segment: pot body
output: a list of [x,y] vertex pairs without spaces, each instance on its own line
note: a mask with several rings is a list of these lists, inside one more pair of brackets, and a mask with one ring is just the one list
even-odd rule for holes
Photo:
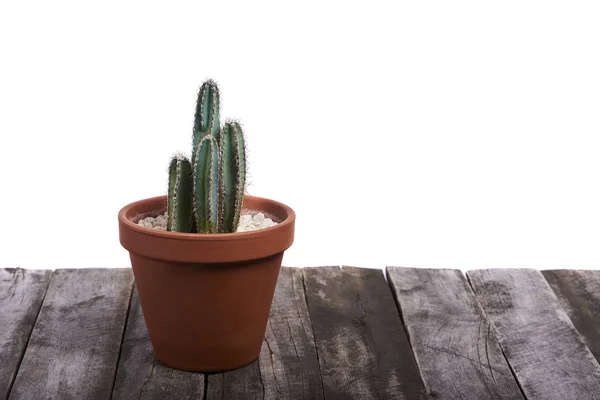
[[187,234],[153,230],[141,227],[132,221],[137,215],[166,209],[166,196],[134,202],[119,212],[120,241],[129,252],[144,317],[156,357],[167,366],[190,371],[212,372],[228,370],[247,365],[258,358],[265,333],[269,313],[284,252],[293,242],[295,214],[289,207],[271,200],[246,196],[244,208],[268,213],[281,221],[278,225],[257,231],[226,234]]

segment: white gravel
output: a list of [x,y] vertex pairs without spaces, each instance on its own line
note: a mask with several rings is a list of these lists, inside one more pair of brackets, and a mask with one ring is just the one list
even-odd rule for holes
[[263,213],[259,212],[253,216],[249,214],[245,214],[241,216],[239,224],[236,232],[244,232],[256,230],[266,228],[277,225],[277,222],[275,222],[270,218],[265,217]]
[[[266,218],[264,214],[260,212],[254,215],[248,214],[242,215],[236,232],[246,232],[266,228],[277,225],[271,218]],[[147,217],[139,220],[137,224],[146,228],[161,230],[166,230],[167,222],[167,211],[163,215],[159,215],[156,217]]]
[[167,222],[167,211],[163,215],[159,215],[156,217],[147,217],[139,220],[137,224],[146,228],[154,229],[159,230],[166,230]]

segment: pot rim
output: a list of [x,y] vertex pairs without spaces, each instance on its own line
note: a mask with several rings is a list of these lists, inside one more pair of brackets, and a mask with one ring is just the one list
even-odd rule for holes
[[118,216],[120,241],[122,246],[131,253],[147,258],[176,262],[203,264],[218,264],[247,261],[273,256],[283,252],[292,245],[294,238],[295,212],[288,206],[270,199],[251,196],[245,196],[244,206],[251,210],[263,211],[285,219],[273,227],[246,232],[206,234],[173,232],[147,228],[138,225],[129,219],[140,214],[164,209],[167,201],[167,196],[159,196],[134,202],[127,205],[120,210]]
[[203,234],[205,233],[186,233],[146,228],[139,225],[133,222],[127,217],[127,213],[132,209],[139,206],[143,203],[157,201],[167,197],[163,195],[136,201],[125,206],[119,211],[118,215],[119,221],[128,227],[128,228],[143,234],[161,237],[167,239],[183,240],[222,241],[235,240],[241,238],[258,237],[268,235],[275,230],[283,229],[288,225],[293,224],[295,220],[295,212],[287,205],[271,199],[255,196],[246,195],[244,196],[252,199],[270,202],[286,211],[287,215],[286,219],[274,226],[245,232],[219,233]]

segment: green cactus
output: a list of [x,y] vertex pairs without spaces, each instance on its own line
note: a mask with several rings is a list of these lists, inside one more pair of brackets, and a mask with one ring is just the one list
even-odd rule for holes
[[221,164],[218,143],[212,135],[206,135],[199,143],[194,153],[193,174],[193,213],[197,229],[199,233],[215,233],[219,232],[219,177]]
[[191,163],[182,155],[175,156],[171,161],[169,171],[168,215],[168,230],[182,232],[215,233],[224,233],[235,232],[240,220],[246,181],[246,160],[244,134],[239,123],[231,120],[227,121],[221,131],[219,124],[219,91],[215,81],[209,80],[204,82],[199,92],[194,121],[192,159]]
[[197,102],[196,106],[193,133],[193,151],[195,151],[201,139],[211,133],[217,140],[220,132],[220,119],[219,114],[220,102],[219,91],[216,83],[212,80],[207,80],[202,85],[198,94]]
[[192,232],[192,221],[191,217],[192,205],[192,173],[190,161],[184,155],[178,154],[172,158],[169,168],[169,181],[167,202],[168,206],[167,230],[179,232]]
[[220,198],[221,203],[220,208],[220,222],[221,232],[235,232],[240,219],[245,186],[246,170],[245,146],[242,128],[238,122],[228,121],[224,126],[221,133],[220,142],[221,159]]

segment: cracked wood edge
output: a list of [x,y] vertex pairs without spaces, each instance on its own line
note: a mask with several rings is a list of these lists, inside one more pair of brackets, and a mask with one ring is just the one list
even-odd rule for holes
[[425,389],[422,381],[390,289],[381,270],[349,267],[304,268],[306,293],[326,398],[345,398],[368,399],[390,398],[399,399],[420,399],[425,397]]
[[11,392],[10,399],[74,398],[79,399],[109,398],[114,380],[133,279],[131,269],[59,269],[53,273],[44,300]]
[[140,304],[137,288],[134,288],[131,300],[129,314],[121,348],[121,354],[118,367],[112,397],[114,399],[165,399],[169,398],[178,399],[204,399],[204,374],[178,370],[165,366],[155,358]]
[[559,302],[564,309],[596,359],[600,363],[600,271],[584,270],[548,270],[542,272],[557,297]]
[[559,400],[600,398],[600,366],[584,342],[540,271],[531,269],[492,269],[469,271],[467,276],[485,312],[497,330],[499,341],[505,355],[526,397],[530,399]]
[[323,392],[313,334],[306,302],[301,268],[282,267],[280,271],[264,340],[258,360],[247,366],[233,371],[207,375],[207,398],[248,399],[271,399],[276,398],[296,400],[307,399],[323,399]]
[[11,268],[9,269],[0,269],[0,398],[7,397],[13,382],[39,312],[52,272],[48,270],[32,270]]
[[523,399],[520,389],[514,378],[498,344],[490,323],[485,316],[461,270],[452,270],[388,267],[387,271],[388,281],[393,290],[416,360],[429,395],[437,399]]

